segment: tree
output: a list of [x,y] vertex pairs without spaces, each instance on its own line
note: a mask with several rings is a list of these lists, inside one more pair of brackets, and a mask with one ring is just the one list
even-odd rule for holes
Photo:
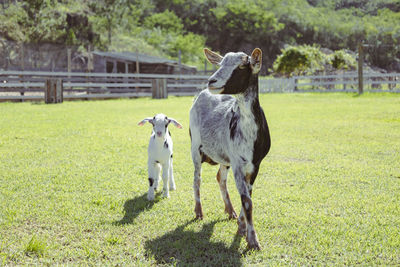
[[107,32],[107,37],[109,47],[112,41],[112,31],[119,23],[124,16],[124,14],[128,9],[125,8],[128,3],[124,0],[90,0],[89,5],[91,9],[96,15],[92,17],[94,22],[99,30],[105,28]]

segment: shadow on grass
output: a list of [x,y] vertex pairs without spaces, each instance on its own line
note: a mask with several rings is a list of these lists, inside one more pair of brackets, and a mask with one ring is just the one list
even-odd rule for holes
[[142,212],[151,209],[154,205],[155,204],[160,201],[160,197],[161,193],[159,192],[156,193],[154,201],[151,201],[147,200],[147,192],[140,196],[139,196],[133,199],[127,200],[124,205],[124,213],[125,211],[124,217],[120,220],[113,223],[116,225],[132,224],[137,216]]
[[145,243],[145,248],[147,255],[153,255],[157,263],[161,265],[170,264],[180,266],[242,266],[241,259],[241,254],[239,251],[241,237],[237,235],[231,245],[228,247],[223,242],[213,242],[210,240],[212,236],[214,227],[216,223],[221,222],[218,220],[204,224],[201,230],[197,232],[190,230],[184,230],[187,226],[195,221],[194,219],[178,227],[174,230],[158,238],[151,240],[147,240]]

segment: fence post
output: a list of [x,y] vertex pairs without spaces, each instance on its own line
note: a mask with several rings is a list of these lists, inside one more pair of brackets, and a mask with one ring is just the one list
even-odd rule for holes
[[63,101],[63,83],[62,79],[47,79],[45,83],[45,89],[44,87],[45,95],[45,103],[62,103]]
[[343,75],[342,79],[343,83],[343,89],[345,92],[347,88],[346,87],[346,76],[345,78],[346,73],[345,70],[343,70],[342,75]]
[[388,88],[390,91],[397,85],[390,83],[395,80],[395,77],[389,76],[388,79]]
[[358,47],[358,86],[358,93],[361,94],[363,93],[363,63],[364,59],[363,50],[363,46],[361,42]]
[[[67,48],[67,71],[69,73],[67,74],[71,73],[72,55],[71,48]],[[68,79],[70,79],[70,76],[68,75]]]
[[152,82],[152,98],[154,99],[158,99],[167,98],[168,96],[167,87],[167,83],[166,79],[153,79]]

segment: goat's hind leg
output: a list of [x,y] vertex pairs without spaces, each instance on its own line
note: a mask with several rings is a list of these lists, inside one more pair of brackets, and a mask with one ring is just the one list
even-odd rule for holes
[[170,197],[169,192],[169,186],[170,166],[170,162],[168,159],[168,161],[162,164],[162,170],[163,188],[163,197],[168,198]]
[[195,209],[196,219],[203,219],[203,215],[201,202],[200,197],[201,174],[201,164],[202,164],[201,160],[201,156],[199,148],[201,146],[195,146],[192,142],[192,148],[191,150],[192,158],[194,166],[194,182],[193,186],[194,190],[195,205]]
[[227,177],[229,168],[228,166],[220,165],[220,167],[216,178],[219,184],[220,189],[222,198],[223,198],[225,205],[225,212],[229,215],[229,219],[236,219],[237,217],[236,213],[232,205],[228,191],[227,186]]
[[176,187],[174,179],[173,170],[173,159],[171,154],[170,164],[169,173],[169,189],[173,191],[174,190],[176,190]]

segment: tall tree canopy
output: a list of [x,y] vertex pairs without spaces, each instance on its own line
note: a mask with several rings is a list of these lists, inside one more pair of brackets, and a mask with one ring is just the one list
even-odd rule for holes
[[400,2],[396,0],[271,0],[267,1],[259,0],[102,0],[98,1],[92,0],[85,1],[71,0],[31,0],[23,1],[1,1],[0,18],[0,38],[22,42],[50,42],[80,45],[92,44],[96,47],[102,49],[140,51],[177,59],[180,50],[184,62],[202,66],[202,46],[207,46],[222,53],[241,50],[247,52],[256,47],[260,47],[264,52],[264,74],[271,66],[286,45],[296,46],[317,44],[332,50],[349,49],[355,51],[359,43],[368,44],[367,59],[376,66],[388,69],[400,69]]

